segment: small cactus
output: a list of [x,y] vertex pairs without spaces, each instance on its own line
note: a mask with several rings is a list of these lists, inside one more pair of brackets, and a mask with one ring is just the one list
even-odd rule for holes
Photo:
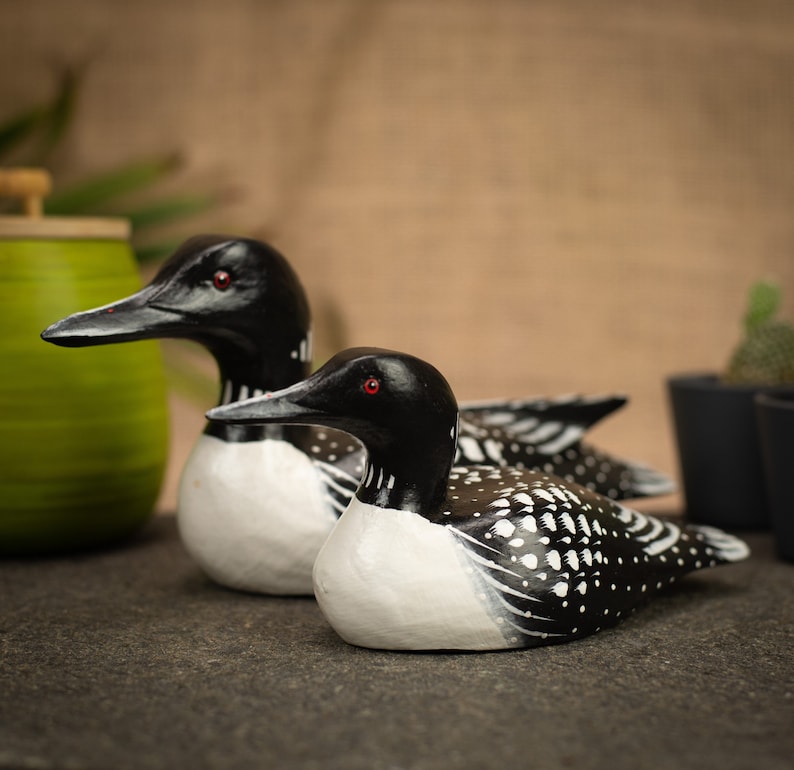
[[777,385],[794,383],[794,324],[774,318],[780,305],[781,291],[777,284],[763,281],[751,286],[748,310],[744,318],[745,336],[733,352],[723,379],[727,382],[738,384]]

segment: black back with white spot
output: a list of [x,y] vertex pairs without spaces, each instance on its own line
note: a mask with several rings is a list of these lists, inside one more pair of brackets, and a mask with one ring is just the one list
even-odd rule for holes
[[615,500],[673,493],[675,486],[670,478],[641,464],[614,457],[582,442],[581,438],[590,427],[625,404],[626,398],[619,396],[592,397],[571,396],[554,399],[517,400],[461,407],[459,435],[456,464],[493,464],[545,472],[582,485]]
[[649,598],[688,572],[744,558],[748,551],[742,542],[716,530],[678,524],[635,512],[579,486],[538,473],[488,466],[455,467],[450,475],[448,505],[432,519],[448,528],[460,541],[470,573],[482,598],[489,603],[511,646],[524,647],[568,641],[614,625]]

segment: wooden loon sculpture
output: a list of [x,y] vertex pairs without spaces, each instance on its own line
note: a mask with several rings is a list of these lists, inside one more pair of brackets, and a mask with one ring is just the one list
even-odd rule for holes
[[367,453],[366,468],[354,498],[318,554],[314,569],[314,591],[325,617],[344,640],[363,647],[418,650],[437,649],[485,650],[534,646],[573,640],[615,624],[643,602],[690,571],[746,558],[748,550],[744,542],[713,528],[683,525],[635,512],[580,485],[540,472],[495,465],[453,466],[458,438],[458,407],[449,385],[435,368],[415,357],[387,350],[360,347],[339,353],[303,383],[208,411],[208,419],[235,424],[309,424],[347,431],[363,443]]

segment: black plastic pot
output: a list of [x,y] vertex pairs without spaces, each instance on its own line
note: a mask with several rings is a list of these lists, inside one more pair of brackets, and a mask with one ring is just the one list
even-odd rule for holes
[[692,374],[672,377],[667,382],[671,405],[688,519],[692,521],[728,529],[768,529],[770,525],[769,507],[759,440],[754,399],[760,388],[756,386],[727,385],[711,374]]
[[755,403],[768,495],[772,528],[775,534],[779,554],[787,560],[794,561],[794,388],[777,391],[758,393],[755,398]]

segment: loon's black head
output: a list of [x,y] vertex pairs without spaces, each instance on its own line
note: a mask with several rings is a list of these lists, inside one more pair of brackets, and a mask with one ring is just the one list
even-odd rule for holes
[[[425,509],[445,494],[447,478],[454,456],[457,437],[457,404],[451,388],[439,371],[425,361],[403,353],[375,348],[353,348],[337,354],[307,379],[287,388],[261,396],[214,408],[207,413],[209,420],[238,424],[257,424],[272,423],[321,425],[346,431],[362,441],[367,451],[369,464],[395,477],[403,508],[408,488],[409,505],[423,497],[421,507]],[[383,502],[392,494],[393,486],[382,492]]]
[[215,235],[202,235],[186,240],[167,261],[148,285],[134,295],[108,305],[74,314],[53,324],[41,334],[44,340],[66,347],[80,347],[126,341],[169,337],[190,339],[204,345],[212,352],[224,370],[256,367],[259,358],[266,358],[269,367],[282,360],[294,373],[290,378],[276,378],[279,387],[301,377],[310,356],[310,315],[305,293],[296,275],[284,257],[272,247],[256,240]]

